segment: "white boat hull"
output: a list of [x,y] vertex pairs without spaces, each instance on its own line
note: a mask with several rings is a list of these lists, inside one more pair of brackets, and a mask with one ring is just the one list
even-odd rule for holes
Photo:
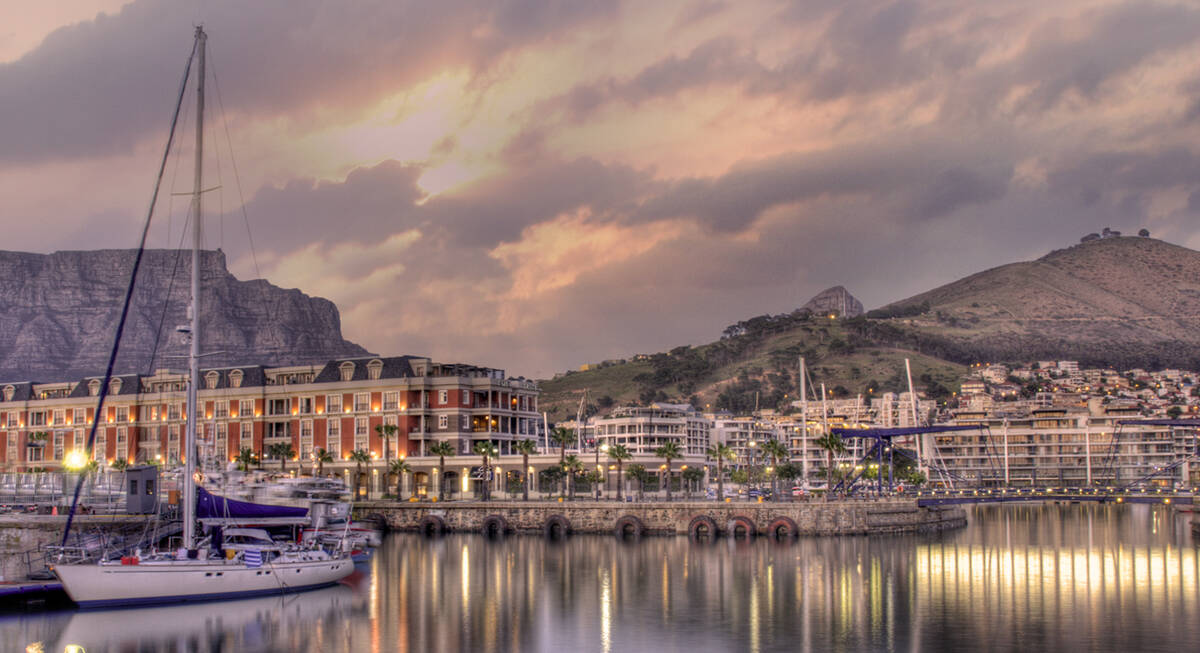
[[210,560],[200,561],[156,561],[133,565],[119,564],[57,564],[54,569],[69,597],[82,608],[216,600],[300,591],[332,585],[354,572],[353,561],[346,556],[322,560],[274,561],[265,563],[260,567],[248,567],[241,561]]

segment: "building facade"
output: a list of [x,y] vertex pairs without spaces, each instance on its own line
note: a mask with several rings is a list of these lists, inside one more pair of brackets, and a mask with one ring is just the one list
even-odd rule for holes
[[[422,455],[433,442],[450,441],[461,455],[469,453],[476,441],[491,440],[506,454],[516,440],[536,437],[539,430],[538,389],[534,381],[506,378],[503,370],[458,364],[442,364],[420,356],[344,358],[318,366],[273,367],[247,366],[203,370],[200,375],[198,440],[201,452],[231,462],[244,448],[269,461],[273,444],[291,444],[295,460],[307,465],[317,449],[325,449],[335,461],[347,461],[353,451],[366,451],[375,459]],[[84,448],[93,422],[102,378],[88,378],[77,382],[46,384],[27,382],[0,384],[0,466],[11,471],[60,468],[68,451]],[[162,371],[149,375],[124,375],[111,379],[103,412],[97,426],[92,458],[104,464],[182,461],[186,416],[186,375]],[[389,426],[395,427],[394,435],[384,439]]]

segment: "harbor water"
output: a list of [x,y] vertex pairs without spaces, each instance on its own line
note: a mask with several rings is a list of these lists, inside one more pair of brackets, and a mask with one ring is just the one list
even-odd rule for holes
[[932,535],[695,541],[680,536],[622,540],[609,536],[575,536],[556,542],[533,536],[391,535],[349,583],[302,594],[237,601],[109,611],[50,611],[0,616],[0,649],[16,651],[323,651],[861,651],[1187,651],[1200,642],[1200,562],[1187,515],[1176,515],[1167,505],[986,505],[968,509],[969,526],[956,531]]

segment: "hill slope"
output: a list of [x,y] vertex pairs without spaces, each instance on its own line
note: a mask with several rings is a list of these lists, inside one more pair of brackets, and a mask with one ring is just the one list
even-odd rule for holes
[[957,362],[1075,358],[1085,364],[1156,368],[1164,366],[1198,367],[1200,359],[1200,252],[1148,238],[1120,237],[1093,241],[1055,251],[1035,261],[1011,264],[987,270],[874,311],[868,316],[899,315],[888,321],[896,329],[862,329],[865,336],[911,346]]

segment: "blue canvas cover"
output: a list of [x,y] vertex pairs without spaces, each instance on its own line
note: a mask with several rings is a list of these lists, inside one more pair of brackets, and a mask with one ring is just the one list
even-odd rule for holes
[[298,518],[307,516],[308,508],[259,504],[229,499],[209,492],[202,487],[197,486],[197,518],[202,519],[218,519],[222,518],[243,519],[294,517]]

